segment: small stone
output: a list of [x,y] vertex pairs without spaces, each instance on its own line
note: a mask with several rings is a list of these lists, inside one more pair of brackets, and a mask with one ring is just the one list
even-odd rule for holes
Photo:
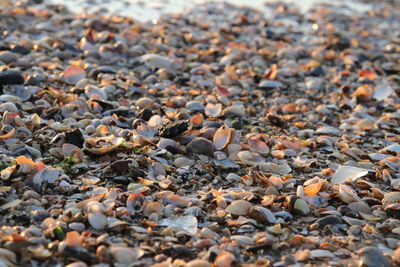
[[15,54],[9,51],[1,51],[0,54],[0,61],[5,62],[3,63],[8,64],[17,60],[17,58]]
[[5,102],[7,103],[0,104],[0,113],[4,113],[6,111],[14,113],[17,113],[18,111],[18,109],[15,104],[10,102]]
[[204,112],[205,109],[202,103],[195,101],[190,101],[186,103],[185,108],[186,108],[192,111]]
[[259,89],[267,90],[280,88],[284,86],[283,85],[281,82],[270,80],[263,80],[258,84]]
[[18,84],[22,84],[24,83],[24,79],[20,71],[18,70],[13,70],[9,69],[11,70],[7,70],[0,72],[0,86],[5,85]]

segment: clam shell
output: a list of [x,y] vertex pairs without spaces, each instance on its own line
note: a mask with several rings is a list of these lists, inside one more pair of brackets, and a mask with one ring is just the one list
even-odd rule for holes
[[258,153],[262,155],[266,155],[269,154],[270,150],[266,143],[260,140],[254,139],[252,139],[248,141],[248,142],[251,148],[250,150],[254,152]]
[[208,103],[205,108],[205,114],[209,117],[219,117],[221,115],[222,109],[222,104],[220,103],[215,104],[209,103]]
[[322,181],[317,183],[311,184],[305,187],[304,190],[305,194],[308,196],[313,196],[317,195],[320,191],[323,185]]
[[264,163],[264,158],[257,153],[252,152],[248,151],[242,151],[238,152],[237,156],[241,162],[247,165],[252,165],[252,166],[260,164],[260,163]]
[[163,210],[163,206],[158,202],[150,202],[145,204],[143,210],[143,215],[148,217],[150,214],[155,213],[159,215],[161,215]]
[[247,215],[252,205],[247,201],[243,200],[238,200],[234,201],[225,209],[226,211],[227,212],[234,215]]
[[234,130],[227,127],[228,126],[222,125],[215,133],[213,139],[213,144],[215,149],[217,150],[221,150],[223,149],[233,141],[234,136],[235,132]]
[[230,143],[227,147],[227,150],[228,154],[231,154],[235,152],[238,152],[242,150],[242,146],[239,144],[233,143],[231,145]]
[[355,190],[350,187],[346,185],[341,184],[339,187],[338,193],[337,195],[339,199],[348,204],[354,202],[359,201],[360,199],[357,194]]
[[384,159],[379,162],[380,164],[388,167],[393,170],[397,172],[400,172],[400,157],[389,157]]
[[348,205],[349,208],[354,211],[359,213],[370,214],[372,213],[372,210],[365,202],[359,201],[355,202],[353,202]]
[[382,200],[382,204],[385,206],[392,203],[400,203],[400,192],[392,192],[384,194],[384,196]]
[[347,181],[353,181],[359,178],[368,174],[368,170],[350,166],[345,166],[341,165],[343,166],[339,166],[331,180],[332,185],[333,184],[341,184],[346,182]]
[[91,226],[96,230],[104,230],[108,223],[107,218],[107,217],[101,213],[92,213],[88,215],[88,220]]
[[135,248],[119,246],[113,246],[110,248],[110,252],[115,262],[116,262],[120,264],[125,264],[123,265],[128,266],[130,265],[144,255],[144,251],[143,250],[139,248]]

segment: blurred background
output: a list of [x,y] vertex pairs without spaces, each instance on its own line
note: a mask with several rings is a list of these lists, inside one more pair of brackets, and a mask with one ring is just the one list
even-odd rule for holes
[[64,4],[71,10],[75,12],[93,12],[114,13],[133,17],[143,22],[147,21],[156,20],[161,14],[170,13],[181,13],[197,4],[202,4],[212,2],[227,2],[233,4],[255,8],[267,12],[266,3],[271,4],[281,2],[293,5],[297,5],[300,10],[305,11],[319,4],[328,4],[347,9],[351,8],[351,9],[362,12],[370,9],[370,4],[361,1],[343,0],[264,0],[216,0],[212,1],[208,0],[111,0],[35,0],[40,2],[43,1],[47,3]]

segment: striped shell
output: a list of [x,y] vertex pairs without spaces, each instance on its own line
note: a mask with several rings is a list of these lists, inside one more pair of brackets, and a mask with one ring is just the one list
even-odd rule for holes
[[392,203],[400,203],[400,192],[392,192],[384,194],[384,198],[382,200],[382,204],[385,206]]
[[227,147],[227,150],[228,154],[235,153],[233,152],[238,152],[242,150],[242,146],[240,144],[232,143],[231,145],[230,143]]

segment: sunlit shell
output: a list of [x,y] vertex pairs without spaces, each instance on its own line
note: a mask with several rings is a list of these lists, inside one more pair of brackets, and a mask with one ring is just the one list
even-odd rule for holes
[[262,155],[266,155],[269,154],[270,150],[266,143],[260,140],[254,139],[252,139],[248,141],[248,142],[251,148],[250,150],[254,152],[258,153]]
[[128,266],[135,262],[141,257],[144,255],[144,250],[137,248],[118,246],[113,245],[115,246],[110,247],[110,252],[112,256],[114,261],[119,264],[123,264],[124,266]]
[[1,136],[0,135],[0,140],[5,140],[10,138],[13,137],[14,133],[15,133],[15,129],[13,128],[12,130],[5,134]]
[[136,101],[136,105],[139,109],[150,108],[153,106],[154,101],[150,98],[146,97],[143,97],[141,98]]
[[242,117],[246,116],[245,115],[245,111],[243,107],[239,105],[234,105],[232,106],[227,107],[222,111],[222,115],[227,118]]
[[[208,261],[199,259],[195,259],[195,260],[190,261],[186,264],[184,265],[187,267],[212,267],[212,264],[209,262]],[[161,266],[156,266],[159,267],[163,267]]]
[[310,213],[310,209],[306,201],[302,199],[296,199],[294,203],[293,210],[297,213],[301,214],[302,215],[308,215],[306,214]]
[[385,206],[392,203],[400,203],[400,192],[390,192],[385,194],[384,193],[384,198],[382,200],[382,204]]
[[92,213],[88,215],[88,220],[91,226],[96,230],[104,230],[107,225],[107,218],[104,214],[100,213]]
[[257,153],[252,152],[248,151],[239,151],[237,155],[240,161],[243,163],[247,165],[256,165],[265,162],[264,158],[260,155]]
[[373,91],[370,85],[366,84],[362,84],[364,85],[359,86],[353,94],[353,96],[358,98],[362,100],[367,100],[371,98]]
[[236,200],[231,203],[231,204],[227,206],[225,210],[229,213],[235,215],[247,215],[250,208],[251,208],[251,204],[247,201],[243,200]]
[[214,266],[217,267],[228,267],[233,265],[231,264],[235,261],[235,257],[231,253],[226,251],[221,251],[217,256],[214,261]]
[[360,199],[357,194],[355,190],[354,190],[349,186],[342,184],[340,184],[339,187],[338,193],[337,195],[339,199],[348,204],[354,202],[359,201]]
[[79,246],[81,245],[81,241],[80,234],[76,231],[71,231],[66,234],[66,241],[69,246]]
[[272,176],[268,178],[269,183],[278,189],[282,189],[283,187],[283,182],[281,178],[276,176]]
[[148,217],[150,214],[155,213],[159,215],[163,214],[162,213],[163,207],[160,203],[156,202],[145,203],[143,210],[143,215]]
[[341,184],[346,182],[347,181],[353,181],[359,178],[368,174],[368,170],[351,166],[347,166],[341,165],[336,171],[334,175],[331,180],[332,185],[333,184]]
[[320,191],[322,187],[323,183],[322,182],[318,182],[318,183],[311,184],[305,187],[304,190],[305,194],[308,196],[313,196],[317,195]]
[[178,207],[187,207],[189,205],[190,201],[185,198],[182,197],[175,194],[168,195],[165,199],[168,204],[171,204]]
[[384,159],[379,162],[380,164],[388,167],[393,170],[397,172],[400,172],[400,157],[389,157]]
[[208,103],[205,108],[205,114],[210,117],[219,117],[221,115],[222,109],[222,104],[220,103],[215,104],[209,103]]
[[192,126],[196,127],[200,126],[203,122],[203,115],[199,114],[198,115],[194,115],[190,120],[190,122],[194,125]]
[[[120,148],[125,142],[124,138],[111,136],[107,136],[109,137],[93,138],[87,138],[85,141],[85,146],[84,150],[90,153],[91,154],[98,155],[102,155],[110,153]],[[101,144],[99,148],[99,143]]]
[[249,175],[245,175],[241,177],[242,180],[245,185],[249,186],[253,184],[253,178]]
[[232,143],[227,146],[227,150],[228,154],[235,153],[233,152],[238,152],[242,150],[242,146],[240,144]]
[[64,77],[65,81],[69,84],[73,84],[74,85],[86,77],[86,73],[85,72],[82,68],[75,66],[69,66],[65,68],[64,73]]
[[213,144],[215,149],[217,150],[221,150],[225,148],[227,146],[233,141],[235,132],[234,130],[227,127],[228,126],[222,125],[215,133],[213,139]]

